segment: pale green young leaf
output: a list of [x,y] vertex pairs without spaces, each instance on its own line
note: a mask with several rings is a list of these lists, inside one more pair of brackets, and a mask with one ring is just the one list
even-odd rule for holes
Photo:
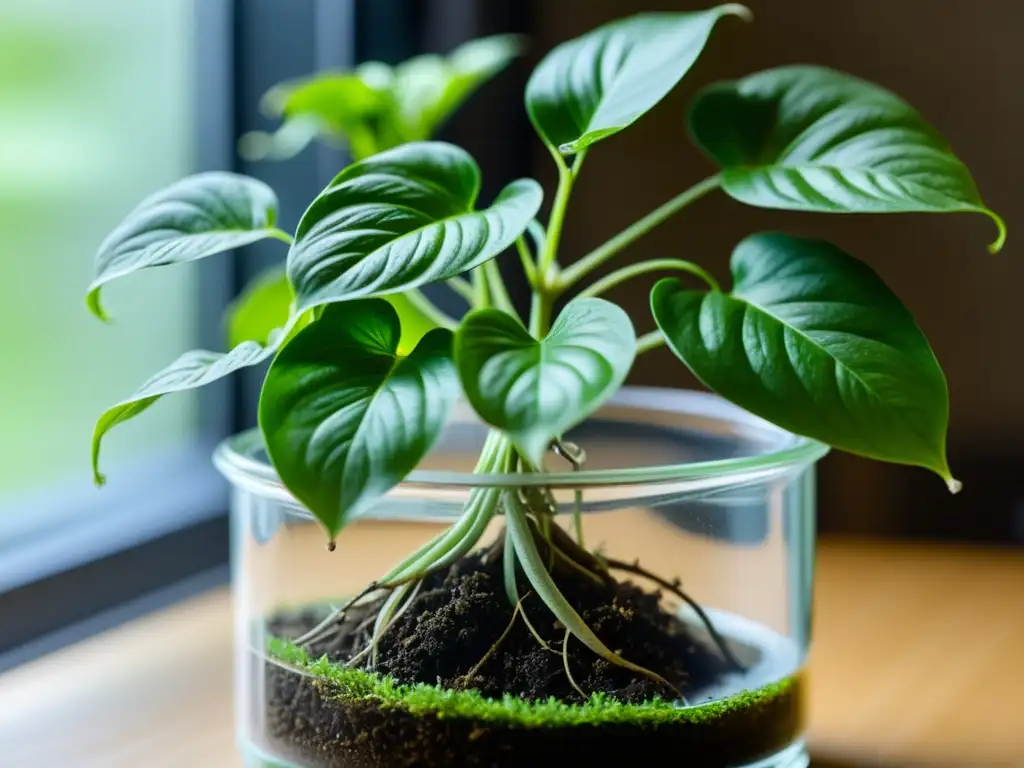
[[416,142],[380,154],[344,169],[312,203],[302,218],[287,263],[287,272],[296,292],[299,311],[337,301],[402,292],[427,283],[448,279],[486,262],[508,248],[525,229],[540,207],[543,191],[534,180],[524,179],[510,183],[488,209],[475,210],[480,184],[480,169],[463,149],[440,142]]
[[440,326],[429,317],[404,294],[389,294],[381,298],[393,307],[399,318],[401,330],[401,334],[397,352],[401,356],[408,356],[427,333]]
[[732,256],[733,292],[688,290],[675,277],[658,282],[650,297],[654,316],[670,347],[706,386],[738,405],[786,429],[869,458],[926,467],[952,482],[944,448],[948,421],[948,392],[944,375],[926,339],[909,312],[874,271],[829,243],[777,234],[759,234],[739,243]]
[[524,47],[524,40],[519,35],[503,34],[481,38],[464,43],[447,56],[428,54],[414,57],[395,67],[391,90],[396,112],[397,124],[401,126],[401,134],[409,140],[425,140],[431,138],[457,109],[484,83],[506,68],[513,59],[521,53]]
[[345,140],[356,160],[365,158],[386,147],[380,146],[382,129],[393,122],[393,100],[390,94],[393,72],[386,64],[368,62],[351,71],[329,71],[306,78],[281,83],[267,92],[262,102],[265,113],[284,118],[284,125],[273,134],[256,133],[246,136],[241,149],[254,159],[287,159],[297,154],[318,136],[332,141]]
[[147,198],[120,223],[102,243],[95,260],[95,277],[89,288],[87,303],[92,312],[102,319],[108,318],[100,302],[100,288],[106,283],[142,269],[192,261],[246,245],[268,237],[287,238],[275,226],[278,204],[274,192],[264,183],[248,177],[226,172],[207,172],[185,178]]
[[992,250],[1000,250],[1006,235],[1004,221],[984,204],[968,169],[953,153],[945,139],[908,104],[887,90],[849,75],[817,66],[788,66],[759,73],[740,80],[712,85],[698,94],[689,113],[690,129],[697,143],[722,167],[721,180],[723,191],[739,201],[759,207],[836,213],[977,212],[991,217],[1000,231]]
[[407,357],[398,353],[401,332],[397,312],[385,300],[371,299],[326,306],[318,319],[295,335],[276,357],[267,374],[259,403],[259,422],[269,457],[284,484],[322,523],[331,536],[405,477],[421,460],[439,436],[460,389],[451,357],[452,333],[446,329],[429,330]]
[[518,448],[534,465],[539,466],[550,441],[585,419],[622,385],[635,357],[636,336],[628,315],[617,306],[600,298],[575,299],[563,309],[548,335],[542,340],[535,339],[510,315],[490,308],[469,313],[456,332],[455,359],[466,397],[483,420],[508,434]]
[[254,341],[265,344],[272,333],[288,324],[294,296],[285,274],[283,265],[276,265],[257,275],[228,307],[226,314],[228,345],[233,348],[247,341]]
[[629,126],[660,102],[688,72],[702,51],[715,25],[722,18],[730,15],[749,17],[749,11],[741,5],[725,4],[708,10],[690,12],[644,13],[607,24],[556,47],[540,63],[529,80],[526,91],[526,106],[533,125],[544,142],[564,154],[573,154]]
[[294,156],[316,137],[346,141],[356,161],[404,143],[430,139],[447,120],[481,85],[504,69],[523,49],[523,39],[515,35],[496,35],[469,41],[447,55],[428,54],[412,57],[394,67],[378,62],[367,62],[350,71],[332,71],[280,84],[269,91],[263,101],[265,112],[286,118],[283,127],[273,134],[257,132],[243,137],[242,152],[251,159],[283,159]]
[[132,396],[106,410],[96,423],[92,441],[92,460],[94,479],[97,485],[102,485],[106,480],[99,470],[100,449],[103,437],[115,426],[131,419],[145,411],[164,395],[199,388],[221,379],[240,369],[257,365],[270,358],[275,352],[283,334],[283,330],[277,330],[265,346],[255,341],[246,341],[225,353],[202,350],[193,350],[185,353],[142,385]]

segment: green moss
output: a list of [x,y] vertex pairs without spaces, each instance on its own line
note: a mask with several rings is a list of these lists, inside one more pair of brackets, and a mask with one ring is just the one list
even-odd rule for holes
[[470,719],[509,726],[554,728],[584,725],[629,724],[648,727],[677,724],[710,724],[726,716],[755,711],[790,693],[797,682],[795,678],[788,677],[752,691],[745,691],[727,698],[692,707],[681,707],[672,702],[656,698],[641,704],[628,704],[598,693],[582,704],[569,704],[553,698],[543,701],[529,702],[511,695],[498,699],[487,698],[474,690],[451,690],[428,684],[402,685],[388,677],[331,662],[326,658],[312,659],[305,650],[283,639],[271,638],[268,648],[272,657],[323,680],[327,685],[322,695],[345,700],[374,700],[381,706],[399,708],[416,715],[433,715],[437,717]]

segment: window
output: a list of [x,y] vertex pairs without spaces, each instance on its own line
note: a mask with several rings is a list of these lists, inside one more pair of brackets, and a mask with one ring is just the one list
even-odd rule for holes
[[[101,412],[199,340],[197,269],[166,269],[110,285],[105,299],[116,321],[109,327],[89,316],[82,297],[92,275],[92,258],[103,237],[142,197],[194,169],[194,8],[191,2],[7,0],[0,7],[0,208],[4,277],[0,282],[0,404],[4,426],[0,434],[0,606],[21,588],[223,511],[223,488],[207,465],[209,435],[200,430],[199,396],[169,397],[139,420],[117,428],[104,445],[103,465],[111,481],[102,491],[93,487],[88,461],[92,426]],[[39,627],[0,621],[0,652],[36,634]]]
[[[263,243],[191,266],[154,269],[104,287],[104,300],[115,322],[107,327],[89,315],[83,303],[96,249],[113,226],[146,195],[193,171],[213,169],[234,170],[264,179],[281,196],[281,227],[293,228],[306,204],[345,163],[343,152],[320,145],[285,163],[245,164],[236,153],[236,138],[247,131],[274,127],[259,110],[260,97],[277,82],[370,58],[396,62],[421,51],[446,51],[473,35],[522,30],[519,10],[472,0],[288,0],[5,0],[0,6],[0,307],[0,657],[0,670],[227,578],[227,487],[209,463],[214,444],[229,433],[253,426],[261,371],[246,373],[190,395],[167,396],[139,419],[117,426],[104,441],[102,466],[110,481],[101,491],[93,487],[88,456],[93,424],[100,413],[190,347],[224,349],[222,314],[227,303],[251,277],[284,254],[278,243]],[[518,101],[523,83],[506,83],[506,96],[491,88],[491,101],[456,122],[454,138],[476,155],[493,185],[524,173],[529,144],[503,138],[499,144],[475,141],[496,134],[492,126],[518,120],[527,136]]]

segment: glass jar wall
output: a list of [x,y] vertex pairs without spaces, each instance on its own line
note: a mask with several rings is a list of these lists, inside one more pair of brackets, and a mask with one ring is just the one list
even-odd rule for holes
[[[692,766],[804,767],[804,663],[809,637],[814,535],[814,466],[826,447],[786,433],[709,394],[655,389],[626,389],[567,438],[586,452],[579,471],[553,455],[543,475],[471,475],[486,430],[469,411],[458,412],[423,465],[368,513],[344,528],[331,552],[323,530],[278,482],[255,433],[240,435],[219,448],[216,463],[232,483],[238,738],[251,766],[470,765],[564,764],[564,746],[579,760],[605,760],[662,747]],[[590,570],[560,563],[557,544],[544,552],[550,572],[571,606],[609,649],[652,675],[632,672],[602,659],[565,631],[540,601],[526,573],[517,570],[516,604],[505,587],[504,516],[496,516],[476,549],[449,571],[433,574],[404,598],[407,606],[373,644],[374,595],[332,624],[332,612],[457,520],[473,489],[485,486],[554,502],[567,547],[577,534],[573,514],[580,509],[585,550],[597,553]]]

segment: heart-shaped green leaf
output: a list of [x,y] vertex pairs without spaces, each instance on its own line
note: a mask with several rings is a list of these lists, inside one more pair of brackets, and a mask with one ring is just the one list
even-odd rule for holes
[[948,417],[948,394],[945,378],[930,347],[908,310],[870,268],[828,243],[777,234],[759,234],[742,241],[732,255],[733,292],[686,290],[676,278],[664,279],[655,286],[651,299],[654,317],[672,349],[709,388],[751,412],[789,430],[874,459],[927,467],[952,483],[945,446]]
[[102,319],[108,319],[99,299],[100,287],[112,280],[145,268],[192,261],[246,245],[268,237],[289,238],[274,227],[277,211],[277,200],[273,191],[260,181],[233,173],[209,172],[185,178],[147,198],[115,228],[101,245],[95,261],[95,277],[89,288],[87,303],[92,312]]
[[360,160],[404,143],[430,139],[441,126],[481,85],[504,69],[522,51],[523,41],[518,35],[497,35],[469,41],[447,55],[427,54],[413,57],[394,67],[378,62],[366,62],[350,72],[331,72],[280,84],[269,91],[263,99],[264,111],[286,118],[285,124],[275,135],[256,132],[244,136],[242,151],[250,159],[283,159],[298,154],[317,134],[332,139],[345,139],[355,159]]
[[629,371],[636,353],[636,336],[628,315],[616,305],[602,299],[588,298],[573,300],[563,309],[549,334],[542,340],[534,339],[513,316],[489,308],[469,313],[456,331],[455,360],[466,396],[483,420],[507,433],[520,452],[538,467],[550,442],[583,420],[619,388]]
[[480,185],[480,169],[463,149],[441,142],[420,142],[405,145],[345,168],[311,204],[299,224],[296,240],[288,256],[287,270],[301,311],[327,303],[396,292],[455,276],[491,259],[510,246],[526,228],[540,207],[543,192],[536,181],[525,179],[510,183],[489,208],[478,212],[474,208]]
[[260,396],[259,421],[268,454],[283,483],[322,523],[333,537],[346,523],[401,480],[420,462],[440,433],[460,388],[451,357],[452,333],[444,328],[429,331],[408,356],[397,355],[400,332],[398,314],[386,301],[373,299],[326,306],[319,318],[296,335],[280,352],[271,365]]
[[103,413],[95,425],[92,443],[92,460],[94,479],[97,485],[102,485],[106,480],[99,470],[101,443],[104,435],[115,426],[131,419],[145,411],[164,395],[199,388],[223,378],[240,369],[257,365],[271,357],[275,352],[284,332],[280,330],[272,334],[266,346],[254,341],[243,342],[225,354],[204,350],[193,350],[185,353],[142,385],[132,396],[111,407]]
[[931,212],[976,212],[991,216],[1000,230],[992,251],[1000,249],[1006,236],[1003,220],[984,205],[968,169],[951,151],[946,141],[911,107],[889,91],[851,76],[821,67],[789,66],[762,72],[735,82],[715,84],[698,93],[689,115],[690,129],[697,143],[722,167],[722,188],[735,199],[758,207],[840,213]]
[[725,4],[705,11],[664,13],[646,13],[610,23],[556,47],[540,63],[529,80],[526,91],[526,106],[533,125],[544,142],[565,154],[574,154],[629,126],[661,101],[686,74],[699,56],[716,22],[728,14],[749,18],[749,11],[743,5]]

